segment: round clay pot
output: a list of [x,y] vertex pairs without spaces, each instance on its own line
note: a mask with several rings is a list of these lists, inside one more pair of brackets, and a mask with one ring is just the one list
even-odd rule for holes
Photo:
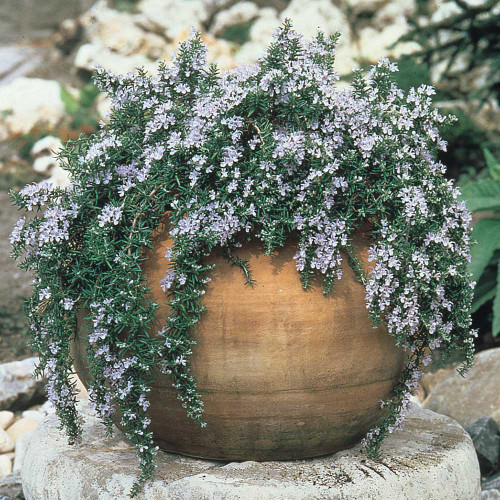
[[[195,457],[225,460],[274,460],[307,458],[335,452],[355,444],[383,415],[378,402],[389,397],[406,359],[403,351],[395,347],[394,340],[384,328],[373,329],[366,307],[364,287],[356,281],[347,259],[343,259],[343,277],[328,297],[324,296],[318,282],[308,291],[303,291],[293,256],[297,247],[291,242],[271,256],[266,256],[258,241],[251,241],[234,253],[249,262],[255,283],[253,288],[245,285],[241,270],[222,256],[211,256],[208,261],[217,264],[202,303],[208,308],[199,324],[192,356],[192,371],[204,404],[206,429],[188,418],[169,377],[157,372],[151,393],[148,412],[155,441],[164,450]],[[157,304],[164,304],[166,296],[159,284],[166,272],[168,260],[163,256],[172,243],[168,231],[168,220],[166,216],[152,237],[152,250],[147,250],[143,268],[150,281],[151,297]],[[85,340],[77,336],[73,348],[76,370],[86,386],[90,379],[86,364]],[[359,256],[368,267],[367,251],[371,241],[369,233],[358,232],[353,239]],[[170,309],[164,305],[159,308],[152,334],[163,326]],[[83,327],[80,313],[78,329]]]

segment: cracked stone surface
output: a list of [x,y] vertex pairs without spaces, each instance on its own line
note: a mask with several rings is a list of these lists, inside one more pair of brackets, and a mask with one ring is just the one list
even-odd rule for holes
[[[479,500],[481,495],[479,466],[471,439],[461,426],[448,417],[417,407],[407,418],[404,430],[388,437],[382,446],[382,459],[378,462],[370,460],[361,452],[359,446],[331,455],[312,459],[274,462],[237,462],[227,463],[185,457],[161,452],[159,456],[159,465],[153,477],[136,498],[140,500],[327,500],[387,500],[404,498],[411,500]],[[37,428],[29,442],[22,468],[23,488],[26,500],[72,500],[79,498],[90,500],[125,500],[136,476],[137,464],[133,449],[118,430],[113,438],[105,438],[104,428],[91,412],[85,400],[79,403],[84,420],[82,441],[79,445],[69,446],[65,437],[57,428],[58,422],[54,415],[48,415]]]

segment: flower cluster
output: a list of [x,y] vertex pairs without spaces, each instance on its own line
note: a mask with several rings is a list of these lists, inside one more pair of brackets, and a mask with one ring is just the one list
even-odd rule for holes
[[[25,252],[24,267],[34,270],[37,277],[30,305],[33,344],[40,353],[40,369],[49,373],[51,397],[71,437],[79,434],[70,379],[72,360],[69,350],[78,313],[87,317],[88,361],[93,380],[89,393],[93,404],[110,430],[112,412],[118,408],[128,437],[136,444],[143,474],[131,493],[153,472],[155,460],[147,412],[152,367],[159,366],[170,375],[189,416],[203,425],[203,405],[190,372],[189,356],[203,312],[202,297],[212,269],[204,260],[216,246],[226,246],[228,258],[240,266],[247,284],[253,281],[246,263],[232,254],[245,238],[259,237],[267,253],[280,249],[292,233],[300,235],[294,261],[305,289],[315,274],[323,277],[326,295],[342,277],[341,264],[346,256],[366,290],[366,304],[374,325],[384,321],[396,344],[408,350],[408,361],[391,399],[381,404],[387,411],[363,443],[374,456],[384,436],[400,427],[422,368],[435,348],[447,355],[456,348],[464,352],[464,370],[473,362],[473,334],[469,312],[473,286],[468,271],[470,214],[457,199],[458,191],[443,175],[445,169],[436,159],[436,151],[446,148],[439,129],[449,121],[431,107],[433,89],[424,85],[405,94],[392,80],[397,66],[384,59],[365,76],[358,72],[350,89],[339,91],[333,66],[337,36],[306,41],[286,22],[259,63],[220,74],[215,66],[206,66],[206,50],[196,32],[180,47],[171,66],[161,65],[153,78],[140,71],[119,77],[98,69],[95,82],[113,98],[112,114],[96,136],[67,143],[59,161],[71,173],[72,185],[66,190],[31,185],[13,196],[18,205],[28,210],[47,208],[29,222],[22,218],[10,236],[16,257]],[[148,333],[157,305],[151,302],[140,264],[144,247],[150,244],[151,234],[166,211],[170,211],[172,246],[164,262],[168,270],[161,283],[172,311],[164,328],[149,337]],[[360,225],[369,225],[374,239],[369,254],[374,264],[367,270],[355,256],[352,236]]]

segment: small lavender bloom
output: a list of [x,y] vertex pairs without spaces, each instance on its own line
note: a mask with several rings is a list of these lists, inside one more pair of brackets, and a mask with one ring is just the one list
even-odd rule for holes
[[63,304],[63,308],[66,310],[72,310],[75,302],[74,300],[68,298],[64,298]]
[[103,208],[100,215],[97,218],[99,222],[98,223],[99,227],[103,227],[111,222],[116,225],[120,222],[122,215],[122,208],[114,206],[110,204],[106,204]]

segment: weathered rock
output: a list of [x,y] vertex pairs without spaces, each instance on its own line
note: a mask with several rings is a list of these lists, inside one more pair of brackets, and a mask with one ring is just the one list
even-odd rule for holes
[[229,9],[220,11],[216,16],[211,27],[211,32],[216,35],[221,33],[225,28],[249,21],[257,17],[259,10],[257,6],[254,2],[247,1],[243,1],[237,3],[230,8]]
[[12,461],[10,456],[6,454],[2,454],[1,456],[0,454],[0,479],[2,479],[12,473]]
[[467,427],[483,416],[490,416],[500,425],[500,377],[500,347],[480,352],[476,357],[474,365],[464,378],[454,371],[434,386],[423,403],[424,408],[449,416],[459,422],[462,426]]
[[363,59],[374,63],[384,57],[398,57],[403,54],[409,54],[416,51],[420,48],[419,44],[412,42],[402,43],[391,48],[392,45],[403,35],[409,31],[409,26],[404,17],[400,16],[389,25],[384,28],[380,31],[370,26],[363,29],[359,36],[359,49],[360,55]]
[[20,437],[25,434],[34,431],[38,426],[41,420],[30,418],[22,418],[18,420],[7,429],[7,433],[15,444],[17,449],[17,442]]
[[93,71],[97,65],[116,74],[125,74],[138,68],[142,67],[147,71],[154,72],[157,65],[145,56],[141,54],[134,54],[129,56],[125,56],[110,50],[102,45],[95,43],[87,43],[80,47],[74,59],[74,64],[77,68],[89,71]]
[[35,404],[45,401],[45,381],[32,378],[32,374],[38,361],[38,357],[31,357],[23,360],[6,363],[0,365],[0,410],[24,410]]
[[59,152],[62,146],[62,142],[59,138],[54,136],[48,135],[39,140],[35,142],[31,149],[30,154],[32,157],[36,157],[41,154],[48,155],[53,155]]
[[157,59],[166,53],[168,42],[159,35],[144,30],[139,25],[143,20],[143,16],[121,12],[108,8],[106,2],[98,1],[81,19],[85,27],[88,40],[93,44],[101,46],[125,56],[136,54],[141,54],[151,59]]
[[[477,459],[471,440],[465,431],[451,419],[425,410],[415,409],[408,416],[405,429],[390,436],[382,446],[382,462],[370,461],[360,450],[359,446],[336,454],[313,459],[268,463],[247,462],[226,464],[160,452],[157,473],[138,496],[136,500],[158,500],[162,499],[195,500],[205,498],[213,500],[232,499],[258,500],[347,499],[389,500],[406,498],[442,500],[480,500],[480,479]],[[87,409],[83,414],[84,419],[81,445],[69,446],[66,437],[57,429],[58,421],[53,415],[44,420],[29,442],[22,470],[24,492],[27,500],[98,498],[102,500],[125,500],[137,473],[137,464],[132,447],[124,441],[119,431],[113,439],[106,438],[104,428]],[[85,409],[85,402],[81,401],[79,407]]]
[[499,429],[495,421],[490,417],[482,417],[466,428],[473,441],[478,457],[482,473],[487,473],[495,469],[499,461],[500,449],[500,442]]
[[442,368],[440,368],[434,371],[427,371],[422,378],[420,383],[423,390],[425,396],[424,399],[428,396],[434,387],[444,380],[448,378],[454,374],[460,365],[459,363],[454,363]]
[[481,496],[481,500],[500,500],[500,490],[494,489],[490,490],[488,490],[482,491]]
[[17,439],[14,459],[13,464],[13,471],[21,470],[23,466],[24,460],[26,455],[26,451],[28,447],[30,440],[33,436],[33,432],[28,432],[23,434]]
[[282,22],[287,18],[291,19],[295,30],[306,38],[311,38],[315,36],[319,27],[326,35],[333,34],[337,32],[341,32],[342,36],[339,41],[339,45],[348,44],[350,41],[350,31],[347,19],[343,12],[329,0],[310,0],[306,2],[302,0],[292,0],[288,6],[280,15],[280,19]]
[[22,417],[24,418],[41,421],[46,416],[45,412],[43,412],[32,410],[27,410],[23,412],[22,413]]
[[7,432],[6,430],[0,429],[0,453],[5,453],[13,451],[15,446],[14,442]]
[[2,410],[4,411],[0,411],[0,428],[4,430],[7,429],[10,424],[14,421],[15,415],[13,412],[6,410]]
[[50,401],[47,401],[42,405],[41,410],[43,411],[47,414],[53,414],[55,413],[55,409],[53,405],[52,405]]
[[462,12],[462,10],[455,1],[443,2],[444,3],[438,2],[437,4],[437,8],[434,12],[431,17],[431,22],[436,23],[440,22],[446,19],[454,16]]
[[47,126],[54,126],[64,117],[64,105],[60,96],[61,89],[59,82],[35,78],[19,77],[0,87],[0,141],[10,137],[27,133],[37,124],[43,124]]
[[377,26],[391,24],[395,20],[403,16],[407,18],[415,13],[416,7],[416,2],[413,0],[392,0],[384,5],[382,8],[377,9],[376,15],[374,21]]
[[22,486],[20,472],[16,472],[9,475],[0,480],[0,500],[4,495],[9,500],[25,500],[25,498],[22,490]]
[[485,490],[496,489],[500,490],[500,473],[498,473],[492,476],[482,483],[482,489]]
[[259,10],[259,16],[252,25],[250,29],[249,36],[251,42],[262,44],[262,53],[271,41],[274,30],[278,28],[280,24],[277,11],[275,9],[267,7]]
[[50,172],[50,176],[47,181],[58,187],[64,188],[70,184],[69,173],[60,166],[56,165],[51,168]]
[[346,0],[345,2],[347,6],[351,9],[357,14],[364,12],[374,12],[382,7],[385,0]]
[[181,0],[141,0],[137,5],[137,9],[144,17],[144,27],[161,34],[171,41],[177,39],[186,28],[192,26],[199,29],[208,18],[208,12],[206,7],[203,2],[196,0],[185,1]]

